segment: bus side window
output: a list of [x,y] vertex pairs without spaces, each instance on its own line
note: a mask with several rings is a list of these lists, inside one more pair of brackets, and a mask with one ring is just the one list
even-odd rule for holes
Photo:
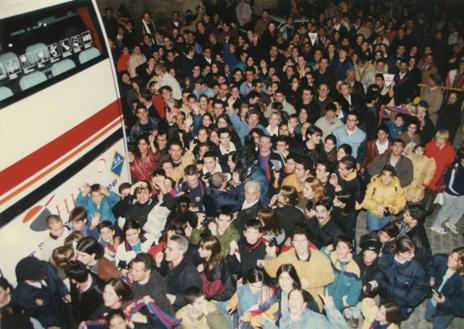
[[53,77],[55,77],[76,67],[76,65],[73,60],[69,59],[65,59],[63,60],[62,60],[53,64],[51,68],[51,73]]
[[100,51],[96,48],[92,47],[92,48],[87,49],[79,53],[79,63],[82,64],[83,64],[95,58],[100,56]]
[[46,81],[47,79],[46,74],[40,71],[34,71],[34,72],[27,74],[20,78],[19,83],[21,90],[23,91],[33,87]]

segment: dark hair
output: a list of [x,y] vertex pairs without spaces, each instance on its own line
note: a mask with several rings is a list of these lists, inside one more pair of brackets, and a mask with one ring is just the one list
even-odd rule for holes
[[385,232],[389,236],[392,238],[394,238],[398,236],[400,232],[400,231],[396,223],[394,222],[389,222],[380,229],[379,231]]
[[403,236],[396,240],[395,245],[395,252],[398,253],[402,253],[414,250],[415,249],[415,245],[414,243],[409,237]]
[[396,171],[394,167],[388,164],[384,166],[381,171],[380,175],[381,175],[385,172],[389,172],[390,173],[392,177],[396,177]]
[[76,249],[78,251],[86,253],[90,255],[95,254],[95,259],[97,260],[103,257],[104,253],[104,249],[100,243],[95,239],[91,237],[85,237],[78,242]]
[[313,164],[312,160],[308,157],[303,157],[297,156],[295,157],[294,158],[294,162],[297,164],[302,164],[304,168],[305,171],[311,170],[313,168]]
[[277,281],[282,273],[285,272],[291,277],[293,281],[292,286],[293,289],[297,289],[301,288],[301,282],[296,270],[293,264],[283,264],[278,268],[276,276]]
[[138,222],[134,220],[130,219],[131,220],[127,220],[123,227],[123,238],[125,239],[127,231],[130,229],[140,230],[141,232],[141,228]]
[[184,297],[188,305],[189,304],[193,304],[196,300],[198,298],[204,295],[201,289],[195,286],[193,286],[188,288],[187,288],[185,292]]
[[184,175],[187,176],[193,176],[198,174],[198,170],[196,166],[194,165],[189,165],[184,168]]
[[309,127],[308,127],[305,134],[306,136],[307,137],[312,136],[312,135],[317,133],[322,136],[323,134],[322,130],[318,127],[314,125],[313,125]]
[[401,322],[402,318],[399,307],[396,304],[392,303],[389,302],[382,305],[385,307],[386,311],[385,317],[387,322],[390,323],[395,323],[397,324]]
[[13,289],[12,285],[10,284],[6,278],[2,277],[0,277],[0,289],[1,287],[4,291],[5,290],[9,289],[10,291],[10,293]]
[[85,221],[87,217],[87,213],[85,208],[81,207],[75,207],[71,212],[70,211],[69,220],[71,223],[79,221]]
[[88,279],[89,275],[89,271],[85,265],[82,262],[78,261],[70,261],[69,263],[65,265],[64,269],[67,276],[78,283],[85,283]]
[[153,261],[151,256],[146,253],[140,253],[136,255],[136,256],[129,264],[129,269],[133,263],[143,263],[145,268],[145,271],[149,271],[153,269]]
[[420,223],[424,223],[426,218],[426,213],[425,209],[423,205],[419,203],[412,203],[407,206],[407,209],[411,217],[416,220]]
[[261,233],[262,226],[261,222],[256,219],[252,218],[247,221],[244,226],[244,231],[245,231],[250,228],[256,229],[260,231]]
[[198,248],[202,248],[211,251],[211,255],[208,260],[204,259],[205,270],[209,272],[213,271],[215,265],[223,259],[220,241],[219,241],[217,237],[211,235],[201,239],[198,243]]
[[112,286],[116,293],[116,295],[120,298],[123,303],[126,302],[132,298],[132,294],[131,289],[128,284],[124,281],[122,279],[118,278],[119,279],[112,279],[106,284]]
[[336,246],[341,242],[345,244],[349,247],[349,249],[353,250],[353,244],[352,239],[349,238],[345,236],[339,236],[336,240],[334,246]]
[[282,226],[280,222],[274,209],[267,207],[265,208],[260,208],[257,213],[257,217],[261,220],[262,224],[263,225],[261,230],[264,232],[270,232],[277,236],[278,235],[282,232]]
[[348,156],[344,156],[340,161],[341,164],[342,162],[345,166],[347,170],[351,170],[356,169],[356,159],[352,156],[350,155],[346,155]]
[[396,143],[397,143],[401,144],[403,148],[405,147],[405,143],[402,139],[396,138],[398,139],[393,139],[392,141],[392,145]]
[[264,270],[256,266],[251,268],[247,271],[245,278],[244,278],[246,282],[250,284],[251,283],[264,282],[265,277]]
[[106,220],[101,222],[97,225],[97,229],[99,233],[100,233],[103,228],[109,228],[109,229],[114,231],[115,229],[114,223],[113,225],[111,221]]
[[291,237],[292,241],[294,239],[296,235],[304,235],[309,241],[309,239],[306,227],[302,224],[295,224],[292,233]]
[[125,183],[121,183],[118,188],[118,191],[120,195],[124,189],[131,188],[131,184],[127,182],[123,182]]
[[[324,141],[331,140],[335,145],[337,144],[337,140],[335,136],[333,134],[329,134],[331,135],[326,136],[324,140]],[[348,144],[343,144],[346,145]],[[341,146],[343,146],[342,144]],[[350,153],[351,155],[351,152]]]
[[339,148],[338,146],[338,149],[342,149],[345,152],[346,156],[350,156],[352,153],[352,147],[348,144],[342,144],[342,146],[341,144]]

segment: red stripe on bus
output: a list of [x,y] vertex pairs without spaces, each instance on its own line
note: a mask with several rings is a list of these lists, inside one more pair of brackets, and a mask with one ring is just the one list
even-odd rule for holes
[[[7,168],[0,173],[0,196],[12,189],[19,184],[69,152],[78,145],[86,141],[121,115],[119,104],[119,100],[117,100],[107,106],[100,111],[68,131]],[[2,204],[19,192],[16,191],[11,194],[1,199],[0,204]],[[37,178],[19,189],[24,190],[39,178]],[[63,159],[58,166],[70,158],[66,157],[68,159]],[[105,128],[105,132],[110,131]],[[110,127],[114,128],[115,124]]]

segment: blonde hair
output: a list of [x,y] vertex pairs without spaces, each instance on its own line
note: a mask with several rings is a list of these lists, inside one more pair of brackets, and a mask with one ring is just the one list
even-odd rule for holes
[[435,139],[441,138],[439,139],[444,139],[448,140],[449,138],[449,134],[448,130],[440,129],[442,130],[438,130],[435,134]]
[[314,193],[314,198],[312,201],[315,203],[320,201],[327,200],[328,198],[327,192],[321,182],[317,178],[313,177],[308,177],[304,184],[308,184],[312,189]]

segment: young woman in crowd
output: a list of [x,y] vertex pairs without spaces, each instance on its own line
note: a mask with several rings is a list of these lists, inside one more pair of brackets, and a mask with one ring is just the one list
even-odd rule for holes
[[252,267],[246,274],[244,278],[244,284],[237,287],[237,290],[228,303],[225,309],[230,313],[234,313],[233,317],[234,325],[240,325],[241,328],[251,329],[255,329],[261,326],[263,316],[269,321],[273,323],[277,320],[278,305],[278,301],[273,288],[265,284],[265,275],[263,270],[257,267]]
[[429,284],[432,290],[431,298],[426,303],[425,319],[433,323],[433,329],[446,329],[455,316],[463,317],[464,313],[464,247],[459,247],[452,250],[449,255],[441,254],[435,255],[429,263],[426,269],[429,276]]
[[153,241],[146,238],[142,232],[140,225],[136,221],[132,220],[128,220],[125,224],[123,228],[123,233],[124,241],[120,244],[116,250],[115,258],[115,262],[119,269],[126,269],[133,258],[139,253],[144,252],[148,252],[152,245]]
[[219,240],[214,236],[209,236],[200,240],[198,244],[198,251],[202,260],[201,264],[197,266],[199,273],[200,271],[203,284],[203,292],[206,298],[218,301],[225,301],[230,299],[235,292],[236,288],[236,282],[234,277],[230,273],[222,252]]

